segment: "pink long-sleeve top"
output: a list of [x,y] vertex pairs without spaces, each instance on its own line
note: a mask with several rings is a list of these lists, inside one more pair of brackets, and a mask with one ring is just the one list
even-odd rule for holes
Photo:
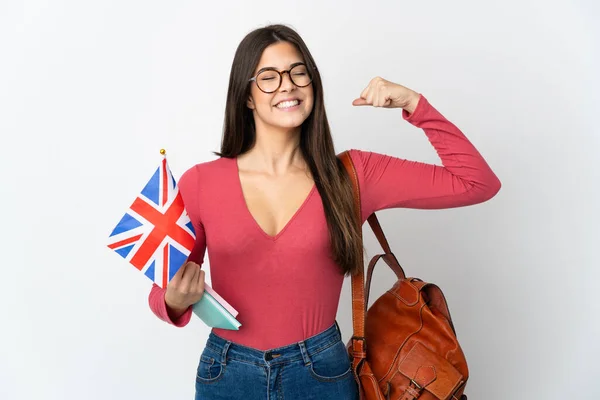
[[[210,260],[211,286],[239,312],[238,319],[242,325],[238,331],[213,328],[214,333],[228,340],[261,350],[276,348],[308,338],[331,326],[335,320],[344,276],[329,255],[328,230],[320,194],[315,186],[287,225],[274,237],[265,233],[250,214],[243,196],[236,159],[222,158],[194,165],[182,175],[178,184],[197,236],[196,245],[188,259],[202,265],[206,252]],[[428,209],[438,209],[473,205],[491,199],[500,190],[500,181],[473,145],[458,128],[444,117],[421,95],[418,105],[412,114],[402,110],[403,119],[423,130],[440,157],[443,166],[423,163],[366,151],[349,150],[357,171],[361,191],[363,223],[374,211],[397,207]],[[150,308],[161,319],[180,328],[191,320],[191,307],[177,320],[170,319],[164,300],[165,290],[154,284],[148,297]]]

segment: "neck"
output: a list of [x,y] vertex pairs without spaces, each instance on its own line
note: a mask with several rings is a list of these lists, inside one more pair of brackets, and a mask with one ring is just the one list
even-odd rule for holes
[[243,155],[243,162],[248,169],[257,170],[261,171],[270,175],[283,175],[293,169],[305,169],[305,163],[299,147],[301,130],[301,127],[287,129],[283,128],[265,127],[260,127],[256,126],[256,141],[254,146],[248,152]]

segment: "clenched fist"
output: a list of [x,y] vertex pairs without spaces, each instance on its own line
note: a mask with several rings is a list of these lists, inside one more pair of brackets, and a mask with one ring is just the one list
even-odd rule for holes
[[167,285],[165,296],[165,302],[169,310],[169,314],[173,314],[172,317],[177,318],[183,314],[189,307],[200,300],[204,291],[204,283],[205,272],[201,269],[199,264],[190,261],[180,268]]
[[376,107],[393,108],[404,108],[407,112],[412,113],[416,107],[420,97],[418,93],[401,85],[388,81],[380,77],[374,77],[369,83],[365,89],[361,93],[359,98],[355,99],[352,104],[355,106],[363,106],[368,105]]

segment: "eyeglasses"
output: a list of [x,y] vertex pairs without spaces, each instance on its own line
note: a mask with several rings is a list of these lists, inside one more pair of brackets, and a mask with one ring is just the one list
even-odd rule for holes
[[279,89],[283,80],[283,74],[287,73],[292,83],[298,87],[307,87],[312,81],[312,76],[308,71],[307,66],[302,63],[298,63],[288,70],[279,71],[274,68],[266,68],[262,70],[255,76],[249,79],[249,81],[255,81],[259,89],[265,93],[273,93]]

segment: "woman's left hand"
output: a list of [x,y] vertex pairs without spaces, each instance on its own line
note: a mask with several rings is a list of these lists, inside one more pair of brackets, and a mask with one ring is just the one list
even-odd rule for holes
[[418,93],[401,85],[388,81],[380,77],[375,77],[370,82],[366,88],[361,93],[359,98],[355,99],[352,104],[358,106],[370,105],[375,107],[394,108],[402,108],[411,113],[414,111],[421,95]]

